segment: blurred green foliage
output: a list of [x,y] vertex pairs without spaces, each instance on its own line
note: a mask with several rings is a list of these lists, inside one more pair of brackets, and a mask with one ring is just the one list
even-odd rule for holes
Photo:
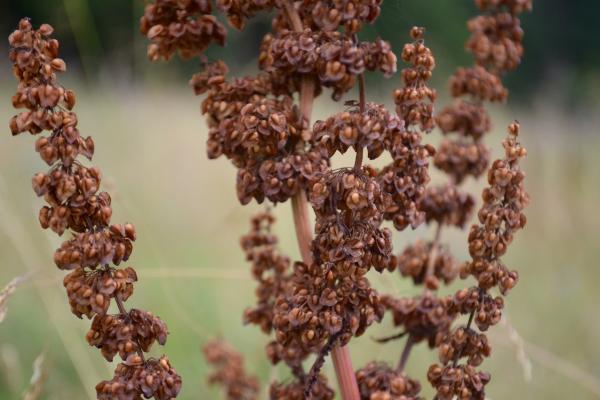
[[[144,39],[138,34],[138,22],[144,7],[145,0],[4,0],[0,6],[0,36],[6,37],[21,16],[29,16],[36,22],[48,22],[55,26],[63,48],[63,53],[71,67],[78,66],[88,81],[94,82],[101,76],[117,76],[132,83],[137,80],[163,78],[167,75],[188,78],[197,66],[195,62],[175,62],[167,68],[152,66],[145,60]],[[594,96],[600,74],[600,25],[596,21],[600,8],[599,1],[535,0],[533,13],[524,15],[522,23],[526,31],[525,44],[527,54],[519,72],[508,75],[507,84],[513,94],[513,100],[528,100],[551,80],[553,85],[560,84],[560,91],[565,103]],[[375,25],[369,26],[361,33],[363,38],[381,37],[392,42],[395,49],[399,49],[406,40],[409,28],[414,25],[424,25],[428,30],[427,40],[435,52],[441,72],[435,77],[442,82],[457,65],[471,64],[470,56],[462,50],[467,34],[465,24],[468,18],[477,12],[471,0],[384,0],[381,16]],[[242,34],[231,29],[226,49],[210,49],[209,57],[222,57],[232,65],[235,73],[254,68],[257,47],[262,35],[269,30],[269,16],[263,13],[253,20]]]

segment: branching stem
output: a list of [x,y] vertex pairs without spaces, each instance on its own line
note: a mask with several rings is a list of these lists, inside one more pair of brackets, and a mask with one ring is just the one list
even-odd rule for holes
[[[292,198],[292,207],[297,238],[300,250],[304,263],[309,264],[312,262],[311,242],[312,242],[312,231],[309,218],[308,205],[305,191],[301,191]],[[348,348],[337,345],[332,349],[332,357],[342,400],[359,400],[359,392]],[[306,75],[302,79],[300,91],[300,111],[306,120],[310,123],[313,105],[315,83],[313,77]],[[292,0],[284,0],[284,8],[292,26],[295,31],[300,32],[303,30],[302,22],[295,8]]]

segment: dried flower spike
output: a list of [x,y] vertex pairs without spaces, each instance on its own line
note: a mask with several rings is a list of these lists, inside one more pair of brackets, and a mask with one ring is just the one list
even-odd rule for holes
[[[133,268],[116,269],[117,265],[128,260],[136,235],[133,224],[109,224],[112,213],[110,195],[100,191],[101,171],[95,167],[86,167],[77,159],[81,155],[91,160],[94,150],[92,138],[82,138],[77,127],[77,115],[72,111],[76,95],[58,84],[57,74],[66,70],[66,63],[58,57],[59,41],[49,38],[53,31],[51,25],[43,24],[36,31],[28,19],[22,19],[17,29],[9,36],[10,54],[14,74],[19,83],[13,102],[14,108],[25,109],[10,120],[10,127],[13,135],[25,132],[35,135],[48,130],[51,135],[38,137],[35,147],[40,156],[51,168],[47,173],[37,173],[32,180],[32,186],[37,196],[43,196],[48,205],[40,210],[39,219],[42,227],[51,229],[61,236],[66,230],[73,234],[72,239],[67,239],[55,253],[54,260],[59,269],[71,270],[64,280],[72,312],[80,318],[84,315],[93,320],[87,339],[90,344],[99,348],[109,362],[118,353],[124,362],[117,367],[113,380],[100,382],[96,387],[98,399],[115,399],[154,398],[163,400],[175,398],[181,389],[181,379],[164,356],[161,360],[145,359],[144,352],[148,351],[154,342],[165,344],[167,333],[166,324],[150,313],[134,309],[127,312],[123,304],[131,295],[138,276]],[[108,315],[109,304],[115,301],[119,314]]]
[[[154,42],[150,46],[150,59],[180,51],[185,57],[194,42],[203,68],[189,81],[197,95],[205,95],[201,106],[209,129],[207,148],[209,158],[227,157],[237,169],[237,194],[241,204],[291,201],[302,260],[293,262],[277,250],[278,239],[271,230],[275,218],[267,211],[253,217],[250,232],[240,240],[257,286],[255,306],[244,312],[244,322],[259,326],[264,333],[273,336],[267,346],[267,356],[273,364],[284,362],[290,369],[292,380],[270,383],[270,399],[332,399],[334,394],[320,370],[331,354],[342,399],[420,399],[420,383],[402,373],[412,347],[422,341],[437,350],[443,365],[431,367],[428,377],[437,390],[437,399],[480,398],[490,375],[474,370],[491,351],[486,337],[470,328],[451,329],[460,314],[467,314],[483,330],[498,322],[504,302],[486,291],[496,285],[504,293],[515,284],[516,276],[490,255],[501,255],[521,215],[515,200],[508,216],[502,213],[506,205],[497,201],[508,181],[518,186],[518,174],[502,162],[493,164],[490,183],[479,218],[487,222],[470,232],[470,250],[474,260],[460,267],[441,238],[441,231],[450,227],[463,228],[471,217],[476,201],[458,186],[467,178],[482,176],[488,170],[490,150],[481,141],[492,125],[482,102],[504,102],[508,95],[500,80],[501,73],[515,67],[522,55],[521,36],[517,14],[531,8],[531,0],[474,0],[485,15],[473,19],[468,27],[472,34],[466,47],[475,55],[476,66],[457,70],[451,79],[451,95],[457,99],[435,116],[436,91],[428,86],[436,60],[424,41],[424,28],[414,27],[410,33],[412,41],[403,48],[401,59],[410,65],[402,71],[402,87],[394,91],[395,116],[382,105],[366,101],[366,71],[377,71],[388,77],[396,72],[396,57],[386,41],[361,42],[357,34],[365,23],[373,23],[380,12],[381,0],[285,0],[217,0],[217,6],[234,28],[241,29],[260,11],[274,11],[271,29],[261,40],[257,75],[231,79],[224,61],[208,62],[202,53],[212,38],[197,34],[188,41],[171,40],[161,29],[143,25],[143,32]],[[387,309],[401,331],[383,342],[406,336],[407,340],[397,368],[373,361],[355,373],[346,345],[381,319]],[[397,270],[424,288],[421,294],[410,298],[378,295],[367,277],[372,268],[381,273]],[[415,242],[397,255],[392,252],[392,231],[382,224],[387,219],[399,231],[425,223],[435,226],[433,240]],[[311,125],[311,111],[315,97],[330,89],[333,100],[339,101],[358,85],[358,99],[346,100],[345,109]],[[462,290],[454,296],[440,297],[435,292],[442,283],[448,284],[457,276],[474,275],[479,286]],[[422,143],[422,135],[431,131],[437,124],[446,137],[437,150]],[[430,161],[449,176],[449,183],[435,187],[428,187]],[[220,374],[217,380],[228,388],[247,387],[242,370],[236,376]],[[331,159],[336,153],[355,153],[354,165],[332,170]],[[194,3],[157,0],[147,8],[147,19],[167,4],[191,7]],[[175,14],[162,13],[160,25],[179,26],[186,11]],[[371,161],[387,154],[392,161],[380,170],[364,163],[365,151]],[[309,200],[317,219],[312,230],[307,209]],[[198,14],[210,14],[210,6],[193,11]],[[308,370],[305,365],[312,354],[316,357]],[[493,225],[510,223],[512,231]],[[467,365],[456,365],[459,358],[467,358]],[[510,139],[506,148],[516,149]]]

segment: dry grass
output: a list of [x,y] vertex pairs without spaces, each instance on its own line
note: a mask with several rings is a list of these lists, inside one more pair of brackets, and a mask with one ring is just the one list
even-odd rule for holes
[[[82,134],[93,134],[99,154],[94,161],[102,167],[114,198],[114,220],[122,223],[125,215],[136,224],[140,236],[131,262],[141,277],[131,306],[151,309],[167,321],[171,334],[165,350],[185,381],[180,399],[219,398],[202,383],[206,372],[199,346],[210,337],[224,336],[245,354],[254,370],[264,381],[284,371],[271,369],[263,355],[264,337],[252,327],[241,326],[241,312],[252,299],[253,288],[236,239],[247,230],[248,216],[260,207],[253,205],[241,208],[235,199],[234,170],[225,160],[207,161],[204,152],[205,131],[198,109],[198,100],[185,88],[178,92],[161,89],[124,90],[112,86],[109,90],[78,91],[78,105]],[[507,302],[512,324],[523,338],[524,348],[517,351],[507,332],[501,328],[493,337],[496,355],[487,365],[495,377],[489,387],[490,398],[555,399],[592,399],[600,397],[600,344],[600,319],[596,318],[600,297],[597,287],[600,274],[595,266],[600,255],[600,214],[595,210],[600,201],[600,164],[594,151],[600,139],[579,133],[595,126],[595,121],[570,120],[544,105],[544,112],[519,115],[530,156],[525,166],[534,203],[528,211],[530,225],[519,237],[505,261],[521,271],[522,280]],[[70,315],[61,283],[62,275],[53,265],[52,252],[59,242],[48,232],[38,230],[36,214],[41,202],[33,196],[29,182],[33,173],[45,168],[32,151],[33,140],[13,140],[7,130],[0,137],[0,252],[2,259],[0,283],[33,270],[37,279],[19,288],[10,299],[10,311],[0,328],[0,345],[15,348],[20,361],[9,376],[0,372],[0,399],[17,398],[27,386],[31,372],[29,366],[44,348],[49,373],[43,390],[47,399],[73,399],[90,398],[94,383],[111,375],[104,361],[83,339],[88,324]],[[387,320],[352,345],[356,367],[374,357],[391,360],[397,358],[403,342],[377,345],[369,338],[390,332]],[[276,208],[284,250],[297,257],[289,210],[285,206]],[[434,356],[418,346],[407,370],[421,377]],[[385,280],[374,274],[374,280],[381,290],[411,294],[414,289],[397,277]],[[521,350],[532,360],[532,376],[528,382],[516,357]],[[464,251],[465,233],[454,233],[449,236],[458,251]],[[398,239],[397,248],[416,236],[409,232]],[[0,108],[0,121],[7,121],[13,110]],[[501,129],[488,140],[499,145]],[[11,90],[0,90],[1,98],[8,99]],[[324,116],[327,107],[316,107],[317,112]]]

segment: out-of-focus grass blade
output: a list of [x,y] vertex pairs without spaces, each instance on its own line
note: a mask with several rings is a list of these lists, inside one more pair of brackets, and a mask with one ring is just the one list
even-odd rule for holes
[[28,279],[29,279],[29,275],[27,274],[25,275],[19,276],[10,281],[0,292],[0,323],[2,323],[5,318],[8,311],[8,300],[13,293],[14,293],[18,286]]
[[43,389],[44,382],[46,378],[46,374],[44,366],[44,355],[42,352],[35,360],[33,364],[33,373],[28,387],[23,395],[23,400],[35,400],[39,399]]

